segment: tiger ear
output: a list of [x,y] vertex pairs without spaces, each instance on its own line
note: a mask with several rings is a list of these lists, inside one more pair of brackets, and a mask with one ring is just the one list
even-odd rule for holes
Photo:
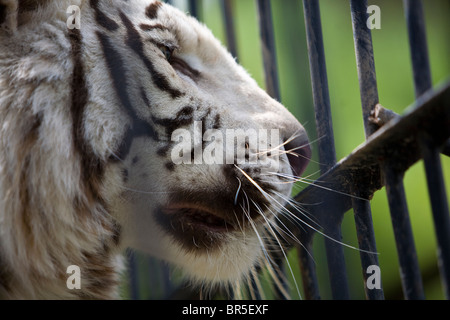
[[0,0],[0,32],[9,34],[13,34],[17,29],[18,7],[18,0]]

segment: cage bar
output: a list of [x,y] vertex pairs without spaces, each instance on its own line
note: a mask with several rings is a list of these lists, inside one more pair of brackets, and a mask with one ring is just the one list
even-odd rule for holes
[[[404,190],[403,181],[403,172],[395,169],[395,162],[391,161],[387,161],[382,165],[386,183],[386,188],[393,226],[395,231],[395,236],[400,265],[402,282],[404,294],[407,299],[419,299],[424,298],[423,289],[414,241],[411,228]],[[370,116],[372,111],[379,102],[374,61],[372,42],[370,29],[365,25],[368,18],[366,0],[350,0],[351,6],[352,22],[358,74],[366,138],[373,134],[377,129],[376,125],[370,121]]]
[[[325,56],[323,44],[319,4],[317,0],[304,0],[303,3],[308,49],[313,96],[315,111],[316,127],[318,139],[319,158],[321,174],[327,172],[336,162],[336,158],[333,133],[328,85]],[[343,249],[341,245],[329,239],[325,239],[325,243],[332,294],[335,299],[349,299],[349,293]],[[335,224],[326,223],[325,227],[326,234],[337,241],[341,241],[340,221]],[[330,211],[334,209],[330,207]]]
[[406,299],[425,299],[424,295],[420,269],[415,248],[413,235],[406,200],[403,181],[403,172],[399,171],[395,169],[395,164],[387,162],[383,168],[385,174],[386,184],[386,191],[390,209],[400,266],[401,278],[403,290]]
[[224,24],[227,43],[227,47],[233,57],[237,59],[238,55],[237,43],[235,33],[235,28],[233,16],[233,4],[232,0],[221,0],[222,13],[223,17]]
[[130,249],[126,251],[126,255],[127,261],[129,268],[129,280],[130,298],[133,300],[137,300],[140,298],[139,291],[138,266],[136,253]]
[[199,13],[200,9],[198,4],[198,0],[188,0],[188,6],[190,15],[200,20]]
[[[366,27],[367,15],[367,2],[361,1],[356,4],[355,1],[351,1],[352,20],[358,75],[365,132],[366,139],[377,130],[376,126],[369,121],[370,116],[373,109],[378,102],[378,94],[371,35],[370,30]],[[377,254],[370,202],[356,198],[352,198],[352,204],[359,247],[361,250],[360,254],[363,278],[365,284],[369,275],[365,272],[370,265],[379,265]],[[365,286],[365,294],[368,299],[384,299],[384,294],[382,289],[370,290]],[[360,198],[368,198],[364,190],[360,190],[355,188],[353,192]]]
[[257,0],[260,36],[262,49],[262,53],[265,75],[266,90],[271,97],[281,102],[281,97],[278,78],[274,33],[272,16],[270,0]]
[[[318,1],[313,1],[303,0],[303,8],[308,50],[310,68],[310,72],[315,112],[316,131],[318,138],[318,149],[321,175],[331,168],[336,162],[336,158],[334,142],[334,137],[332,125],[330,101],[329,97],[325,58],[322,35],[320,12]],[[298,248],[300,264],[302,271],[302,277],[306,298],[311,299],[319,299],[320,297],[315,266],[312,255],[312,236],[307,242],[302,240],[302,245]]]
[[[259,26],[260,38],[264,68],[264,74],[267,92],[270,96],[278,101],[281,101],[281,97],[279,85],[279,80],[276,56],[276,52],[274,32],[270,0],[257,0],[257,5]],[[282,252],[273,252],[271,254],[274,262],[279,270],[280,277],[279,278],[281,284],[284,288],[282,289],[275,285],[275,295],[278,299],[282,299],[286,298],[282,291],[285,291],[288,287],[288,282],[287,284],[284,268],[284,256]]]
[[[438,263],[446,297],[450,300],[450,223],[448,203],[446,196],[445,186],[440,157],[440,146],[436,145],[430,137],[426,135],[420,135],[420,141],[424,162],[430,200],[432,208],[433,217],[438,246]],[[414,79],[414,84],[416,99],[432,88],[431,68],[429,61],[422,1],[420,0],[404,0],[404,7],[407,24]]]
[[327,77],[326,64],[323,42],[319,2],[316,0],[303,0],[303,6],[309,58],[311,80],[315,110],[316,129],[318,138],[318,145],[320,168],[321,174],[327,172],[336,162],[336,157],[333,128]]

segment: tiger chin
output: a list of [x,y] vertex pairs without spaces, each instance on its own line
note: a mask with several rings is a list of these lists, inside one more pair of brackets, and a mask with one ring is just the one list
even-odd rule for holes
[[[115,1],[110,0],[32,1],[0,0],[0,299],[118,299],[120,275],[125,268],[121,255],[126,248],[132,248],[162,259],[182,269],[187,277],[203,284],[232,284],[244,280],[255,266],[265,259],[266,240],[273,231],[277,216],[290,195],[293,179],[304,171],[311,155],[306,132],[299,122],[280,104],[267,95],[202,24],[171,6],[157,1],[143,0]],[[73,265],[80,267],[81,289],[68,289],[66,268]],[[174,139],[180,133],[192,133],[193,139],[178,152],[182,139]],[[210,153],[206,152],[213,140],[219,144],[226,140],[230,143]],[[270,134],[254,139],[246,134],[265,131]],[[245,151],[243,157],[234,154],[240,147]],[[232,139],[225,138],[229,132],[236,133]],[[182,154],[182,161],[174,161]],[[264,164],[258,161],[264,155]]]

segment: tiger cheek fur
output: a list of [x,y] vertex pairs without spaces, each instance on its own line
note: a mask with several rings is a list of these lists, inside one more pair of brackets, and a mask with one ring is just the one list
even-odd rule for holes
[[[226,284],[242,280],[264,257],[261,239],[290,195],[292,184],[285,181],[284,176],[300,175],[308,162],[310,151],[305,130],[285,108],[266,94],[202,24],[174,8],[158,1],[140,0],[119,1],[97,0],[23,2],[10,0],[0,0],[0,233],[0,298],[116,298],[122,264],[120,254],[127,247],[143,251],[172,263],[185,271],[186,276],[201,283]],[[199,147],[200,155],[208,145],[202,139],[209,129],[224,135],[239,130],[277,130],[279,138],[269,144],[265,154],[279,150],[278,160],[268,157],[276,172],[264,172],[258,163],[240,162],[206,163],[197,159],[194,154]],[[175,163],[173,156],[177,143],[172,136],[181,129],[193,136],[191,162]],[[68,265],[79,265],[81,272],[81,290],[69,290],[66,285]],[[81,29],[68,29],[66,9],[73,4],[80,8]],[[247,157],[259,155],[243,137]],[[200,131],[200,146],[195,138]],[[237,140],[246,135],[239,131]]]

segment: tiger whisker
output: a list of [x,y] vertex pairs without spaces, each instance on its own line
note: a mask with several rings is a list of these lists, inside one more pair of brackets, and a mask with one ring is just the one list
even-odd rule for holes
[[[264,214],[261,210],[258,210],[260,215],[261,215],[266,222],[266,226],[268,227],[272,235],[278,244],[281,252],[283,255],[287,265],[293,278],[296,289],[299,296],[301,297],[300,291],[296,280],[292,269],[284,249],[276,233],[272,227],[272,225]],[[283,288],[278,288],[281,289]]]
[[[277,236],[270,223],[269,223],[267,218],[262,211],[263,210],[259,210],[259,212],[265,221],[266,221],[267,225],[270,229],[279,246],[290,271],[292,277],[293,277],[296,288],[299,295],[301,297],[300,291],[291,266],[287,258],[287,256]],[[242,170],[242,169],[235,165],[236,168],[239,169],[246,178],[262,193],[264,197],[269,198],[270,198],[270,195],[261,188],[258,183]],[[249,214],[247,217],[251,223],[251,224],[255,231],[256,231],[256,227],[254,227],[254,224]],[[260,240],[260,237],[258,233],[258,237]]]
[[312,182],[305,180],[301,177],[293,176],[286,174],[282,173],[270,172],[269,173],[288,179],[289,179],[293,182],[299,182],[307,184],[316,187],[332,192],[347,196],[353,198],[360,200],[369,201],[369,200],[364,198],[353,195],[326,187],[321,185],[316,184],[317,181]]

